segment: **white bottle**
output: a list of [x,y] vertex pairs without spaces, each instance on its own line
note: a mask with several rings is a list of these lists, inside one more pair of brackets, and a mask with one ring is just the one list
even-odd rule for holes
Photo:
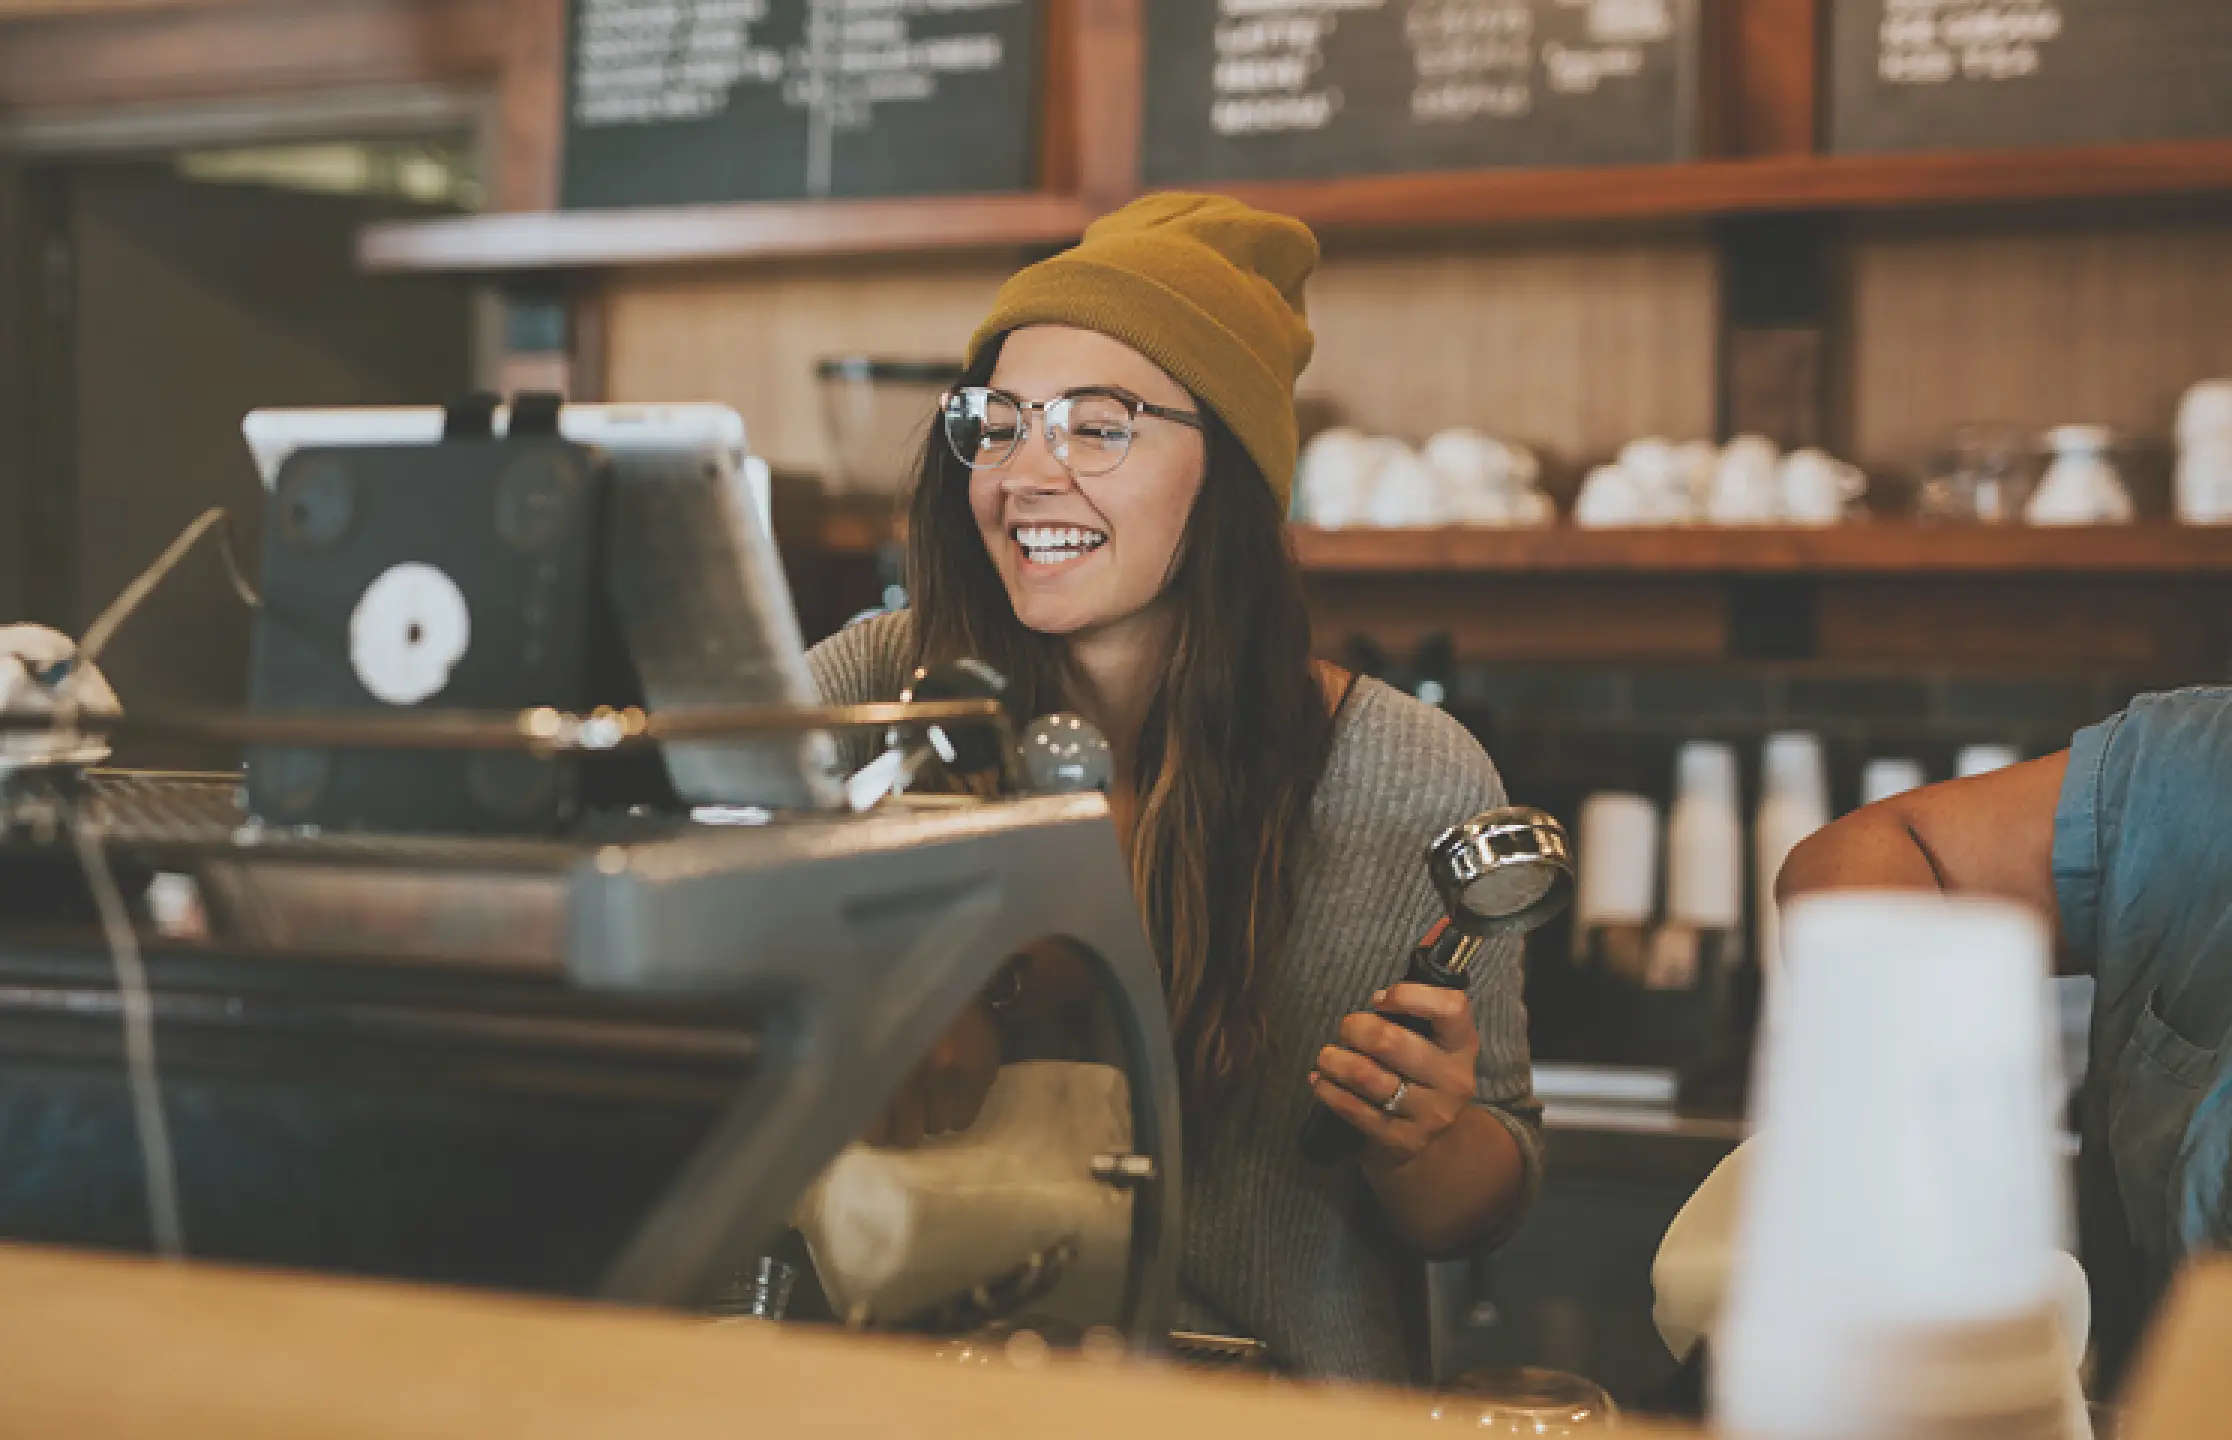
[[1678,758],[1676,796],[1669,823],[1667,906],[1668,919],[1706,929],[1740,928],[1742,912],[1742,826],[1739,814],[1736,760],[1732,747],[1714,742],[1694,742],[1683,746]]
[[1775,882],[1795,846],[1830,822],[1828,788],[1821,741],[1812,733],[1788,732],[1769,737],[1764,750],[1762,797],[1755,831],[1757,948],[1765,985],[1777,985],[1781,964],[1778,907],[1775,902]]
[[1636,984],[1642,980],[1648,928],[1655,914],[1661,831],[1660,809],[1653,801],[1638,795],[1607,792],[1589,796],[1580,810],[1574,928],[1574,958],[1579,963]]
[[1926,770],[1920,761],[1901,758],[1880,758],[1869,761],[1863,771],[1861,785],[1861,806],[1866,807],[1924,787],[1928,783]]
[[1958,752],[1955,763],[1956,776],[1963,779],[1972,778],[2012,767],[2022,762],[2021,753],[2011,746],[1982,744],[1966,747]]
[[1655,941],[1645,981],[1647,989],[1687,989],[1740,962],[1743,903],[1743,828],[1739,808],[1735,753],[1729,746],[1710,742],[1694,742],[1683,746],[1678,758],[1676,796],[1668,824],[1666,922]]
[[2232,378],[2197,383],[2182,401],[2179,419],[2179,456],[2176,485],[2179,520],[2190,525],[2232,525]]

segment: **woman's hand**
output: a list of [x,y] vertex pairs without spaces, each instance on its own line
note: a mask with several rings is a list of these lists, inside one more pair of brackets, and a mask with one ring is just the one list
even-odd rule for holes
[[[1415,1161],[1458,1125],[1473,1105],[1478,1032],[1469,998],[1464,992],[1408,982],[1374,995],[1370,1010],[1349,1015],[1340,1023],[1338,1044],[1322,1048],[1310,1082],[1316,1097],[1366,1137],[1366,1165],[1389,1171]],[[1431,1023],[1431,1038],[1420,1036],[1375,1012],[1414,1016]]]
[[989,1006],[979,997],[970,1004],[897,1092],[885,1110],[863,1138],[865,1144],[884,1148],[912,1149],[929,1137],[965,1130],[975,1122],[1001,1066],[1001,1048],[997,1024]]

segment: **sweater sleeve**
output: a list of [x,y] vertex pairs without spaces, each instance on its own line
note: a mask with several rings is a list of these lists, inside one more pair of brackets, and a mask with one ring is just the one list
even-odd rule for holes
[[[902,611],[857,622],[816,645],[807,654],[807,665],[823,705],[854,705],[896,700],[911,671],[914,646],[912,615]],[[860,767],[874,754],[878,737],[862,730],[838,735],[837,740],[847,773]]]
[[[1340,894],[1334,924],[1345,933],[1331,951],[1356,955],[1366,967],[1396,966],[1444,910],[1423,864],[1424,846],[1438,831],[1508,802],[1500,774],[1477,740],[1451,716],[1377,684],[1355,696],[1361,710],[1346,726],[1335,764],[1328,772],[1322,817],[1343,833],[1326,836],[1340,861],[1326,873]],[[1523,992],[1523,939],[1511,935],[1490,942],[1471,975],[1469,992],[1479,1033],[1473,1099],[1511,1134],[1523,1162],[1523,1201],[1487,1243],[1500,1243],[1514,1232],[1538,1193],[1544,1166],[1541,1107],[1535,1098]]]

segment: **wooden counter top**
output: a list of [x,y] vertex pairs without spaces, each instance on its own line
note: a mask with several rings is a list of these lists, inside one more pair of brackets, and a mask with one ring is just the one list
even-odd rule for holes
[[776,1328],[719,1327],[682,1317],[316,1277],[291,1276],[0,1246],[0,1436],[162,1437],[166,1440],[309,1440],[318,1437],[448,1440],[768,1436],[980,1440],[1009,1435],[1039,1440],[1245,1440],[1363,1440],[1374,1435],[1439,1435],[1427,1398],[1295,1388],[1058,1361],[1036,1369],[961,1367],[903,1343]]

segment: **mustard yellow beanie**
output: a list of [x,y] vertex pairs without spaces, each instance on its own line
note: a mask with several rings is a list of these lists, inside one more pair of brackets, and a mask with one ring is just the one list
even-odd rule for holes
[[1293,397],[1296,380],[1313,355],[1314,339],[1305,316],[1303,287],[1320,257],[1316,238],[1301,221],[1256,210],[1228,197],[1163,192],[1143,198],[1092,224],[1077,247],[1013,275],[968,346],[968,363],[975,364],[988,345],[1012,330],[1045,323],[1095,331],[1123,342],[1152,360],[1222,418],[1259,466],[1284,510],[1291,499],[1299,440]]

